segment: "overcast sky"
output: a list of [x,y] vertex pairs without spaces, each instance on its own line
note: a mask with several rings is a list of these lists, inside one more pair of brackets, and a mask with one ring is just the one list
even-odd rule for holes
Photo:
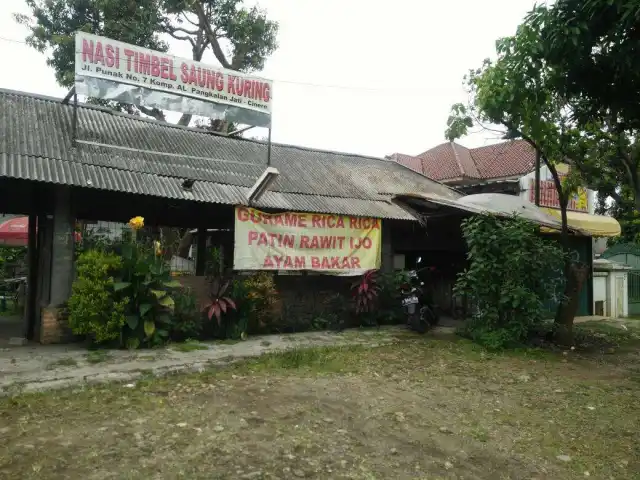
[[[480,66],[483,59],[494,54],[495,39],[512,34],[535,0],[448,0],[444,1],[402,0],[375,3],[369,0],[261,0],[259,4],[267,10],[270,17],[280,23],[279,48],[268,61],[261,76],[274,79],[273,141],[325,149],[380,156],[396,152],[418,154],[444,141],[445,124],[451,104],[466,100],[461,80],[468,69]],[[60,97],[67,93],[56,84],[53,72],[46,64],[46,57],[24,44],[9,41],[24,41],[26,30],[14,22],[12,14],[18,12],[27,13],[24,0],[1,0],[0,8],[0,51],[6,74],[0,77],[0,87]],[[495,140],[495,135],[481,132],[461,140],[465,146],[479,146]],[[169,53],[190,58],[190,45],[174,40]],[[215,63],[211,54],[203,60]]]

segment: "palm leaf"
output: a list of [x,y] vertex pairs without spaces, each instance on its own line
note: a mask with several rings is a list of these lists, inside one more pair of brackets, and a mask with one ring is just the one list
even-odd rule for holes
[[237,310],[237,308],[236,304],[231,298],[227,297],[223,297],[223,298],[232,309]]

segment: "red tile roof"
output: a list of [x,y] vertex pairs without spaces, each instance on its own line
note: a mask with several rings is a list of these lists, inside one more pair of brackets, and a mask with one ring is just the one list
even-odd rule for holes
[[445,182],[457,179],[483,180],[524,175],[532,171],[535,165],[535,151],[525,140],[514,140],[493,145],[473,149],[469,149],[453,142],[444,143],[416,156],[411,156],[397,153],[391,156],[392,159],[432,179]]
[[491,179],[505,177],[525,175],[535,169],[536,155],[535,151],[531,145],[523,140],[513,140],[510,141],[478,148],[471,150],[471,154],[481,174],[481,179]]

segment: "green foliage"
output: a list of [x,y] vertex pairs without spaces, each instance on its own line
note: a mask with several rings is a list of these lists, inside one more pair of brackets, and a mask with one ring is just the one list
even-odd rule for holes
[[130,300],[126,297],[117,301],[113,294],[114,281],[113,276],[122,268],[122,261],[118,256],[100,251],[95,250],[82,253],[77,260],[77,278],[73,284],[72,293],[67,305],[69,316],[68,323],[74,334],[87,335],[98,344],[119,339],[125,322],[125,310]]
[[173,295],[175,303],[173,318],[170,334],[171,340],[183,341],[192,338],[199,338],[203,330],[203,312],[198,308],[196,296],[189,288],[182,290],[177,290]]
[[165,343],[169,337],[169,332],[173,323],[173,314],[175,303],[172,291],[181,288],[181,284],[171,278],[169,265],[161,256],[156,254],[155,248],[136,243],[133,241],[122,246],[122,268],[112,290],[118,295],[127,297],[126,321],[127,327],[124,333],[128,347],[135,348],[142,343],[152,346]]
[[[497,125],[508,139],[523,138],[540,154],[543,164],[548,167],[555,180],[563,210],[570,197],[581,183],[579,173],[586,153],[594,154],[594,139],[579,128],[574,119],[574,108],[553,88],[557,73],[547,65],[539,55],[540,26],[524,23],[518,27],[516,35],[499,39],[496,43],[497,60],[493,61],[486,59],[480,69],[471,70],[465,80],[471,99],[468,105],[457,104],[453,106],[445,135],[450,141],[465,135],[473,124]],[[571,168],[569,180],[561,183],[555,167],[558,162],[567,162],[576,168]]]
[[396,271],[389,273],[381,274],[378,278],[378,284],[380,287],[379,300],[379,304],[377,313],[376,324],[391,324],[404,323],[405,319],[405,314],[402,307],[401,301],[400,286],[408,281],[407,275],[406,271]]
[[205,273],[207,277],[211,280],[222,274],[222,261],[221,252],[219,248],[214,247],[208,250],[208,257],[205,264]]
[[[317,316],[313,318],[310,325],[310,329],[315,330],[336,330],[340,331],[348,326],[350,311],[347,300],[342,294],[336,292],[327,296],[321,303],[321,310]],[[374,323],[376,320],[367,321],[367,314],[360,315],[360,320],[369,323]]]
[[583,134],[583,143],[587,144],[581,160],[576,164],[585,182],[604,196],[612,196],[618,204],[625,204],[624,191],[629,190],[635,202],[635,210],[640,209],[640,141],[638,133],[640,129],[640,43],[637,38],[638,20],[638,3],[634,0],[560,0],[550,5],[537,6],[526,18],[525,23],[540,32],[536,55],[554,74],[550,79],[550,86],[571,108],[572,117]]
[[274,307],[278,300],[278,293],[276,289],[273,273],[269,272],[258,272],[249,276],[243,281],[246,292],[243,302],[246,304],[245,308],[248,312],[248,327],[249,331],[254,332],[267,330],[268,331],[274,320]]
[[22,271],[26,271],[27,263],[27,247],[14,247],[0,246],[0,279],[5,278],[10,278],[13,274],[13,270]]
[[519,218],[502,218],[490,215],[477,215],[463,221],[463,234],[467,243],[470,266],[460,274],[454,290],[455,295],[465,295],[475,307],[475,312],[463,329],[463,334],[491,349],[511,347],[525,342],[531,333],[540,328],[545,316],[545,303],[557,295],[557,287],[552,281],[555,273],[562,270],[564,259],[563,251],[539,234],[535,225]]
[[607,243],[609,247],[615,244],[633,243],[640,244],[640,212],[637,210],[634,198],[634,194],[628,186],[621,186],[618,190],[615,200],[613,202],[608,199],[608,195],[599,192],[597,202],[596,213],[609,215],[617,219],[621,227],[621,236],[614,238],[610,238]]
[[606,120],[612,116],[626,128],[640,129],[640,44],[637,37],[639,7],[637,0],[559,0],[548,5],[541,5],[535,8],[526,19],[526,23],[540,29],[538,52],[548,65],[555,70],[554,87],[560,94],[576,106],[576,115],[581,123]]
[[160,2],[156,0],[26,0],[27,6],[31,12],[31,16],[23,15],[16,15],[16,20],[30,29],[27,43],[40,52],[45,53],[50,49],[51,53],[46,63],[54,69],[59,84],[68,88],[74,84],[75,46],[74,33],[79,30],[116,39],[125,42],[165,52],[168,45],[160,40],[158,26],[161,21],[159,6]]
[[92,250],[113,251],[116,246],[123,240],[121,239],[113,239],[109,234],[108,229],[103,227],[97,228],[97,227],[80,224],[76,226],[75,234],[79,241],[76,241],[75,250],[78,255],[85,251]]
[[[498,125],[508,139],[522,138],[534,148],[551,174],[559,196],[562,224],[561,241],[566,252],[570,249],[566,209],[570,197],[585,180],[584,170],[589,169],[600,160],[600,125],[590,125],[588,131],[576,122],[575,107],[555,87],[557,73],[540,55],[541,24],[526,22],[519,26],[514,36],[499,39],[496,43],[497,60],[485,60],[481,68],[470,71],[466,79],[471,99],[469,105],[455,104],[447,123],[446,137],[452,139],[467,134],[469,125],[478,123],[482,125]],[[578,292],[572,289],[567,291],[570,300],[560,304],[556,313],[556,324],[563,326],[562,331],[570,332],[578,303],[573,301]],[[564,271],[568,290],[576,281],[579,271],[572,263],[570,257],[566,255]],[[555,166],[560,162],[568,163],[571,167],[568,178],[562,181]]]

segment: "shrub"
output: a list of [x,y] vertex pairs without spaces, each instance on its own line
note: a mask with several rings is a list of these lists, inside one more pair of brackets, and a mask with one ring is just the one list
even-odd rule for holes
[[537,226],[518,217],[505,218],[489,215],[477,215],[462,221],[463,234],[468,246],[469,267],[459,275],[454,291],[455,295],[465,295],[475,307],[473,315],[462,330],[462,334],[491,349],[501,349],[523,343],[543,322],[545,314],[545,303],[551,299],[555,292],[555,287],[551,281],[552,273],[563,268],[564,255],[560,247],[540,235]]
[[172,340],[183,341],[190,338],[199,338],[203,330],[203,312],[198,308],[196,296],[191,289],[186,289],[176,292],[173,296],[175,303],[173,318],[173,323],[171,327],[170,336]]
[[77,262],[77,278],[72,285],[72,293],[67,304],[69,316],[68,322],[70,327],[75,334],[86,335],[98,344],[119,339],[125,320],[125,309],[130,299],[124,298],[117,302],[113,292],[114,281],[113,275],[117,273],[122,266],[121,259],[115,255],[96,250],[89,250],[80,255]]
[[26,272],[27,266],[27,247],[9,247],[0,245],[0,279],[13,277],[15,271],[20,273]]
[[250,276],[243,281],[246,295],[242,300],[246,305],[248,324],[249,331],[260,331],[269,330],[274,320],[274,307],[278,299],[278,293],[276,289],[273,274],[268,272],[259,272]]
[[333,292],[323,298],[321,302],[321,311],[311,322],[310,328],[314,330],[336,330],[340,331],[349,326],[350,322],[350,309],[348,308],[349,302],[341,293]]
[[[137,348],[143,343],[150,346],[160,345],[168,340],[173,321],[173,314],[175,303],[173,296],[174,290],[181,288],[181,284],[171,278],[169,266],[162,256],[160,246],[157,242],[151,246],[136,243],[135,239],[126,243],[122,247],[122,267],[117,280],[113,286],[114,291],[127,296],[126,321],[127,327],[123,333],[126,344],[129,348]],[[141,217],[135,217],[132,221]]]
[[376,313],[376,323],[383,325],[390,324],[404,323],[405,317],[401,302],[400,286],[407,281],[407,273],[404,271],[396,271],[379,275],[378,284],[380,288],[379,297],[379,307]]

